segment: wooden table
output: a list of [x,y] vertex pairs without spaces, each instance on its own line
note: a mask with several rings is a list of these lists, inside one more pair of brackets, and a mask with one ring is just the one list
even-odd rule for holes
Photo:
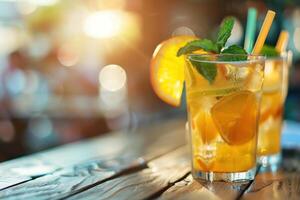
[[0,199],[85,199],[174,199],[262,199],[300,199],[300,154],[295,150],[283,150],[284,161],[278,173],[267,173],[259,172],[253,182],[239,184],[231,184],[222,182],[210,183],[200,183],[193,180],[190,173],[190,164],[187,147],[185,141],[185,120],[178,119],[157,124],[134,131],[122,132],[117,132],[89,140],[67,145],[39,153],[9,161],[0,164]]

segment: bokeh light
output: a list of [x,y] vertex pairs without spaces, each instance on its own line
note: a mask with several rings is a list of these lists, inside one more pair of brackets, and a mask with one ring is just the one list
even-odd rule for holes
[[102,88],[109,91],[115,91],[119,90],[125,86],[126,82],[126,73],[124,69],[121,66],[112,64],[104,67],[101,70],[99,74],[99,82]]
[[79,58],[79,54],[76,47],[73,46],[68,44],[64,44],[66,45],[63,45],[59,48],[57,57],[58,57],[59,62],[64,66],[68,67],[73,66],[78,63]]
[[293,38],[295,47],[298,52],[300,52],[300,27],[297,27],[294,32],[294,37]]
[[26,73],[26,86],[23,90],[22,92],[23,92],[27,94],[32,94],[36,92],[37,92],[38,88],[39,88],[41,83],[40,84],[40,79],[39,75],[36,71],[32,70],[28,70]]
[[[135,13],[118,10],[104,10],[102,11],[98,11],[91,14],[86,17],[83,23],[83,32],[88,36],[95,39],[102,39],[101,42],[105,42],[109,38],[114,38],[116,37],[127,43],[126,45],[132,45],[139,39],[141,35],[140,30],[141,32],[140,19]],[[111,40],[110,39],[108,47],[116,46],[119,48],[123,46],[118,45]],[[114,42],[119,41],[118,39]]]
[[84,23],[84,32],[89,36],[95,38],[107,38],[115,36],[120,32],[122,24],[122,17],[119,11],[99,11],[89,15],[86,19]]
[[19,70],[15,70],[10,76],[13,76],[13,81],[12,78],[8,76],[5,83],[6,89],[11,97],[11,102],[13,106],[13,111],[16,115],[23,116],[27,116],[33,113],[38,113],[45,110],[44,109],[48,106],[50,93],[49,88],[48,82],[46,81],[44,76],[37,72],[30,70],[23,72]]
[[127,82],[126,84],[127,79],[125,70],[121,66],[112,64],[106,66],[100,71],[99,76],[99,83],[100,85],[99,90],[99,94],[100,106],[103,112],[104,116],[108,119],[120,116],[128,111],[127,92]]
[[13,27],[5,26],[4,26],[0,24],[0,46],[1,46],[0,50],[0,54],[7,54],[12,52],[18,48],[19,46],[19,40],[20,38],[17,29]]
[[32,118],[29,122],[28,128],[28,132],[35,138],[40,138],[40,139],[48,137],[52,134],[53,128],[52,123],[48,117],[46,116],[39,116],[35,118]]
[[37,8],[37,4],[35,2],[27,0],[28,1],[24,0],[22,1],[17,1],[17,5],[16,3],[18,9],[20,13],[24,15],[28,15],[34,12]]
[[28,54],[32,57],[36,59],[40,59],[45,57],[49,52],[53,46],[52,45],[51,41],[47,35],[45,34],[37,34],[30,42],[28,48]]
[[52,144],[56,141],[57,137],[56,133],[55,133],[53,124],[50,118],[46,115],[39,115],[32,117],[29,121],[28,127],[27,128],[26,141],[25,141],[27,145],[30,149],[34,149],[36,150],[42,148],[43,146],[47,146]]
[[189,35],[194,36],[195,34],[193,30],[188,27],[184,26],[182,26],[177,28],[172,32],[172,36],[187,35]]
[[11,96],[17,95],[21,93],[21,92],[25,87],[26,82],[26,78],[24,74],[21,70],[16,70],[12,72],[7,76],[5,78],[5,83],[6,89]]

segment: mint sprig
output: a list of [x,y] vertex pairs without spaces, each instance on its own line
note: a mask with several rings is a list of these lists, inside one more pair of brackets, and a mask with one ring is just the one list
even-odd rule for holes
[[[236,45],[229,46],[225,50],[224,48],[231,34],[234,24],[234,17],[227,17],[221,22],[220,28],[218,32],[216,41],[211,40],[207,39],[200,39],[189,42],[184,46],[179,49],[176,56],[186,55],[191,53],[200,49],[205,51],[210,52],[217,54],[233,54],[232,56],[227,56],[222,58],[222,61],[241,61],[247,59],[247,52],[243,48]],[[217,72],[216,66],[211,63],[198,62],[194,60],[192,55],[189,59],[194,68],[206,79],[208,80],[211,85],[214,82]],[[234,54],[242,54],[236,57]],[[198,56],[197,60],[202,59]]]
[[218,50],[218,49],[214,42],[210,40],[206,39],[195,40],[188,43],[183,47],[180,48],[177,53],[177,56],[185,55],[193,52],[197,50],[204,49],[202,50],[213,52],[217,52]]
[[226,45],[227,41],[231,34],[234,24],[234,18],[232,17],[228,17],[223,20],[223,21],[221,25],[217,36],[217,40],[213,41],[208,39],[200,39],[189,42],[178,50],[177,55],[178,56],[189,54],[197,50],[203,49],[202,50],[214,53],[221,53],[221,51],[224,47]]
[[222,49],[225,45],[228,39],[231,35],[232,30],[234,25],[234,18],[230,17],[226,18],[225,18],[222,23],[219,31],[217,37],[217,39],[216,43],[218,48],[218,52],[221,52]]
[[267,57],[275,57],[279,56],[279,52],[275,49],[275,47],[267,45],[264,45],[261,51],[261,54]]

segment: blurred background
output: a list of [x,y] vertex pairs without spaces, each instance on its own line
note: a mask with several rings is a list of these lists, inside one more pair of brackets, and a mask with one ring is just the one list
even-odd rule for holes
[[154,94],[149,81],[149,63],[154,49],[162,41],[175,35],[194,34],[200,37],[213,37],[222,19],[230,15],[235,17],[236,23],[229,43],[243,43],[247,9],[255,6],[259,12],[257,28],[257,35],[267,9],[275,10],[277,15],[266,43],[274,45],[281,30],[286,29],[291,34],[288,47],[293,53],[293,62],[290,75],[289,95],[286,103],[285,118],[300,121],[300,0],[290,0],[241,1],[233,0],[105,0],[0,0],[0,161],[6,160],[55,146],[117,130],[133,130],[142,125],[167,118],[185,115],[185,104],[177,109],[172,108],[159,100]]

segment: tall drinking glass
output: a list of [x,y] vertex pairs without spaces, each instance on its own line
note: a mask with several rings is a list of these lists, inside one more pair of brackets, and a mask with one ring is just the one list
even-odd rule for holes
[[286,55],[282,56],[271,58],[266,59],[265,64],[265,74],[264,79],[262,100],[261,107],[261,113],[259,123],[258,146],[257,153],[259,157],[259,161],[263,166],[267,166],[274,165],[278,164],[281,158],[281,144],[282,119],[283,109],[284,103],[286,98],[288,81],[288,70],[287,59]]
[[256,164],[257,133],[258,127],[258,116],[262,90],[264,67],[264,57],[252,55],[202,55],[193,54],[188,56],[185,69],[186,91],[187,104],[189,128],[192,159],[192,173],[194,178],[203,180],[214,181],[245,181],[254,179]]

